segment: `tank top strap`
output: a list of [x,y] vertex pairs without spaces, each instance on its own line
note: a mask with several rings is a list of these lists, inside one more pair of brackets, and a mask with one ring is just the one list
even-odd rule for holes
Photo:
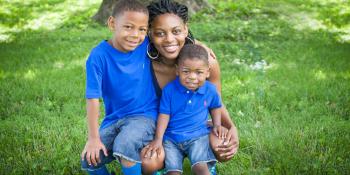
[[155,89],[157,97],[158,97],[160,98],[162,94],[162,89],[160,87],[156,76],[155,73],[152,62],[151,60],[150,68],[152,76],[152,78]]

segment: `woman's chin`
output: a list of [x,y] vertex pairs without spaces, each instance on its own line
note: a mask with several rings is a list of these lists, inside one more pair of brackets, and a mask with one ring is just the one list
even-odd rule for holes
[[169,53],[170,52],[165,52],[160,54],[165,58],[169,60],[173,60],[177,59],[179,52],[175,52]]

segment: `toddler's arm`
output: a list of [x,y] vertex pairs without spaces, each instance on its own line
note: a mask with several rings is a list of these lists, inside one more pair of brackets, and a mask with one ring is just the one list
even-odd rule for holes
[[152,158],[153,154],[153,151],[156,151],[158,156],[161,154],[161,150],[160,150],[162,146],[163,137],[169,121],[170,117],[169,115],[165,114],[159,114],[157,122],[157,125],[155,137],[153,141],[148,145],[146,147],[146,151],[145,156],[146,158],[149,154]]
[[90,166],[92,164],[96,166],[100,161],[100,151],[101,149],[104,153],[106,157],[107,155],[107,151],[100,139],[99,130],[98,118],[99,114],[99,99],[87,99],[87,110],[88,130],[88,140],[83,151],[81,155],[82,160],[84,160],[86,155],[86,157],[87,161]]
[[223,139],[224,137],[225,132],[223,132],[223,128],[221,126],[221,108],[214,108],[210,110],[210,113],[212,118],[213,126],[213,130],[212,130],[216,136]]

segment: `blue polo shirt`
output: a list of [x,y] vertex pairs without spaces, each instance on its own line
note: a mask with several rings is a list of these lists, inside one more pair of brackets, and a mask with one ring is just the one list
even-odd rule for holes
[[110,45],[107,41],[103,41],[92,50],[86,62],[86,99],[96,99],[103,98],[105,110],[105,115],[100,128],[104,128],[112,124],[121,118],[125,117],[142,115],[156,120],[158,111],[158,107],[159,101],[154,88],[150,68],[151,63],[147,56],[146,51],[149,41],[147,37],[144,42],[134,50],[126,53],[121,52]]
[[170,119],[166,130],[164,136],[164,140],[171,140],[178,143],[208,134],[210,132],[210,128],[207,125],[208,114],[210,109],[217,108],[221,108],[221,102],[220,97],[217,92],[215,85],[207,81],[205,82],[203,86],[199,87],[197,91],[193,92],[194,91],[189,90],[181,84],[178,77],[176,79],[165,86],[162,92],[162,97],[161,99],[159,112],[162,114],[166,114],[170,115]]

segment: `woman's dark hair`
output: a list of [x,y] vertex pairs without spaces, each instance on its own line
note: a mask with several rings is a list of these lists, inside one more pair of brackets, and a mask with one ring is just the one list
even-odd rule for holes
[[[182,19],[184,23],[187,23],[189,19],[187,6],[179,3],[172,0],[158,0],[153,2],[152,2],[147,6],[149,13],[149,27],[151,27],[151,24],[156,17],[165,14],[169,13],[174,14],[178,16]],[[186,38],[185,44],[194,44],[194,37],[191,32],[192,31],[188,30],[188,35]],[[153,55],[153,56],[158,54],[158,52],[152,43],[150,43],[150,45],[148,49],[149,55]]]
[[188,10],[187,6],[180,4],[172,0],[160,0],[152,2],[147,7],[149,11],[149,23],[151,24],[156,17],[163,14],[170,13],[174,14],[180,17],[184,22],[185,23],[187,23],[189,18],[188,15]]

